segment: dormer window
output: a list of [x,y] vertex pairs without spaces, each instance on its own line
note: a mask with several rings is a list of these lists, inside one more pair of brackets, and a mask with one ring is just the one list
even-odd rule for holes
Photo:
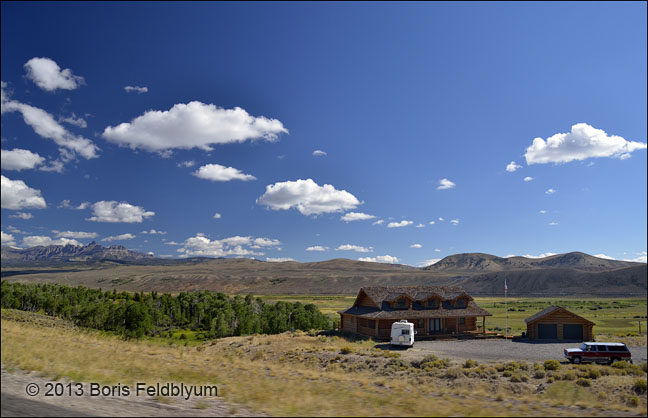
[[401,309],[405,309],[407,307],[405,299],[399,299],[397,302],[397,308]]
[[461,298],[455,301],[455,307],[460,308],[465,308],[466,306],[466,302],[465,298]]
[[436,299],[428,299],[427,302],[427,307],[431,309],[437,309],[438,307],[438,303]]

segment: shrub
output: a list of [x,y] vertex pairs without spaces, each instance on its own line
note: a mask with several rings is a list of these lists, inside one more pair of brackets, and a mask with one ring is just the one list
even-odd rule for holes
[[601,377],[601,372],[597,369],[590,369],[588,373],[588,377],[591,379],[596,379],[600,377]]
[[591,387],[591,382],[589,379],[583,378],[579,378],[576,382],[577,385],[584,387]]
[[612,365],[613,368],[620,369],[626,369],[630,367],[630,363],[624,360],[622,360],[620,361],[614,362]]
[[510,381],[514,383],[518,383],[522,381],[521,376],[518,374],[514,374],[510,377]]
[[542,370],[536,370],[534,376],[536,379],[540,379],[545,377],[545,372]]
[[639,406],[640,402],[638,397],[636,396],[631,396],[628,401],[628,404],[631,406],[635,407]]
[[446,370],[445,375],[444,373],[443,377],[451,379],[455,379],[461,376],[461,374],[462,374],[460,370],[456,368],[453,368]]
[[550,377],[547,379],[547,383],[553,383],[554,381],[554,377]]
[[544,363],[544,369],[547,370],[551,370],[556,371],[561,369],[561,364],[556,360],[546,360]]
[[340,353],[346,355],[346,354],[350,354],[354,352],[353,348],[348,346],[345,346],[340,349]]
[[513,374],[513,372],[509,370],[506,370],[501,374],[505,377],[511,377]]
[[647,383],[646,379],[637,379],[634,383],[632,389],[638,394],[645,394],[647,390]]
[[562,375],[562,380],[576,380],[577,378],[576,374],[572,371],[570,370]]
[[477,363],[474,361],[470,359],[467,359],[463,366],[465,368],[473,368],[477,366]]
[[644,373],[648,373],[648,363],[644,362],[643,364],[642,362],[641,369],[642,369]]

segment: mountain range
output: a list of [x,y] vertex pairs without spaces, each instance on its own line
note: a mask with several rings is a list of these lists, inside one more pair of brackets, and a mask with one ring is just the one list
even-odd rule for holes
[[503,257],[480,253],[467,253],[448,256],[431,266],[420,268],[405,265],[365,262],[346,259],[335,259],[318,262],[268,262],[245,258],[218,258],[162,259],[129,250],[122,246],[104,247],[94,242],[86,246],[41,246],[23,250],[2,246],[2,279],[35,282],[64,282],[68,284],[132,291],[159,291],[172,292],[210,290],[228,293],[277,294],[356,294],[360,287],[382,285],[459,285],[473,295],[502,295],[505,281],[511,296],[592,295],[621,297],[646,295],[647,264],[625,261],[603,259],[580,252],[573,252],[541,258]]

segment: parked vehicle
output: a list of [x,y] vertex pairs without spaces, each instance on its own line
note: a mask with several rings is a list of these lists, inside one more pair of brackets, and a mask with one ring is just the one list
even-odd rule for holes
[[564,349],[564,357],[574,364],[579,364],[585,362],[590,362],[611,364],[615,361],[625,360],[632,363],[631,354],[628,348],[625,344],[621,343],[589,342],[584,342],[580,348],[570,349]]
[[414,328],[414,324],[409,322],[406,320],[401,320],[392,324],[391,333],[391,338],[390,343],[394,346],[403,346],[410,347],[414,345],[414,336],[416,332]]

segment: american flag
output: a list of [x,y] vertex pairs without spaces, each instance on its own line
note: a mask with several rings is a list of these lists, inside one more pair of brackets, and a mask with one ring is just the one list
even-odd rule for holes
[[508,289],[506,282],[506,279],[505,278],[504,289],[506,293]]

